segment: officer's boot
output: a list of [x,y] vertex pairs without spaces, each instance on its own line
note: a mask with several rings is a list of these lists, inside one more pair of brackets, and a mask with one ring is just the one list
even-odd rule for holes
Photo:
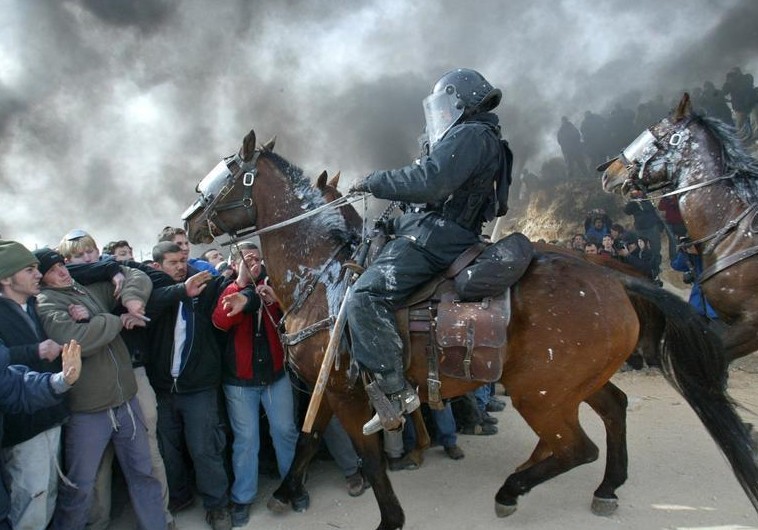
[[412,412],[420,406],[420,399],[416,392],[408,382],[403,380],[403,385],[400,391],[388,393],[384,392],[382,383],[387,380],[378,374],[375,381],[365,387],[376,413],[363,427],[363,434],[368,436],[383,429],[390,430],[400,429],[404,424],[404,415]]

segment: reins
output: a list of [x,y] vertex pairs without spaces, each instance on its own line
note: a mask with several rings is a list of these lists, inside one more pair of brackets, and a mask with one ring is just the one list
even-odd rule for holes
[[[320,213],[324,211],[333,210],[344,207],[355,202],[362,200],[362,197],[348,194],[333,201],[320,206],[312,210],[307,211],[297,216],[257,230],[253,229],[239,232],[235,235],[239,238],[242,237],[249,238],[258,236],[278,230],[297,223]],[[221,245],[227,245],[232,243],[228,242]]]

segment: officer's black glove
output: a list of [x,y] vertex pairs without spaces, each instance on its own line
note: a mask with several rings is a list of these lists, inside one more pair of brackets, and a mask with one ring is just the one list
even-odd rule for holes
[[369,192],[368,185],[368,177],[364,177],[356,179],[352,182],[348,189],[348,193],[365,193]]

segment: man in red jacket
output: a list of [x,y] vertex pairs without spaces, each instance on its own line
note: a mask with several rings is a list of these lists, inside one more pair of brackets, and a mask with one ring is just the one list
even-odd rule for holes
[[[288,472],[294,456],[298,433],[294,418],[293,395],[289,378],[284,370],[284,352],[276,331],[276,323],[282,315],[275,293],[262,277],[262,259],[258,246],[244,241],[232,252],[233,266],[238,276],[220,295],[212,316],[213,324],[230,335],[224,356],[223,387],[226,398],[228,413],[234,435],[232,462],[235,479],[231,490],[233,527],[245,526],[249,519],[250,505],[256,497],[258,482],[258,455],[260,447],[259,418],[261,404],[268,418],[280,475],[284,477]],[[225,297],[234,295],[249,286],[255,286],[251,312],[228,316],[229,311],[224,302]]]

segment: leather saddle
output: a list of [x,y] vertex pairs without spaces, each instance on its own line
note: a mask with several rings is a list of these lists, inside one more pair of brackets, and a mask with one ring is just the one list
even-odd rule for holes
[[[396,319],[404,344],[404,365],[408,366],[412,349],[425,349],[427,353],[428,381],[430,388],[430,401],[434,401],[435,388],[439,390],[439,375],[479,382],[493,382],[500,379],[507,350],[507,328],[511,318],[510,288],[525,272],[533,256],[533,246],[523,234],[513,234],[495,244],[481,242],[471,247],[458,257],[445,273],[424,284],[396,313]],[[483,294],[472,299],[471,292]],[[498,269],[492,269],[493,262],[498,262]]]

